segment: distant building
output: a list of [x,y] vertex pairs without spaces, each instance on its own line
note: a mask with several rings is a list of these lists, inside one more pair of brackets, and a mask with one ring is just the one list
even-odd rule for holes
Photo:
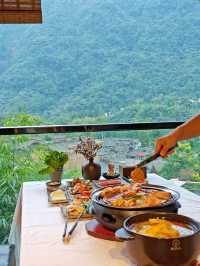
[[139,160],[145,159],[143,158],[146,156],[145,152],[139,151],[141,152],[137,152],[135,155],[135,157]]

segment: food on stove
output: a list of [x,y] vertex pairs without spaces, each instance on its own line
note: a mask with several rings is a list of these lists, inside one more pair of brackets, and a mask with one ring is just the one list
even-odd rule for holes
[[101,199],[109,205],[115,207],[125,207],[123,208],[131,207],[138,208],[151,207],[158,206],[167,201],[171,198],[171,193],[163,191],[146,191],[146,190],[142,188],[141,184],[135,184],[137,183],[129,185],[124,185],[112,187],[108,187],[102,190],[99,195]]
[[144,183],[145,181],[145,174],[142,168],[137,167],[136,169],[135,167],[135,169],[131,171],[130,176],[133,181],[139,183]]
[[149,193],[151,194],[149,195],[156,197],[160,199],[168,200],[170,198],[171,194],[170,192],[164,191],[153,191]]
[[166,220],[163,218],[152,218],[148,220],[143,222],[135,223],[131,229],[132,231],[140,234],[157,238],[165,238],[163,239],[175,238],[189,235],[193,233],[193,230],[183,223]]
[[54,201],[61,201],[66,200],[66,197],[64,191],[60,189],[57,190],[52,192],[51,192],[50,196],[51,194],[51,200]]
[[136,200],[134,199],[128,199],[124,200],[121,196],[121,198],[118,198],[112,201],[112,206],[117,207],[135,207],[136,203]]
[[156,197],[151,195],[151,193],[149,193],[146,197],[145,196],[142,204],[142,207],[151,207],[161,205],[165,200],[164,201]]
[[105,198],[109,198],[113,196],[124,192],[129,190],[129,185],[122,185],[124,186],[120,186],[108,187],[102,190],[100,194],[100,197]]

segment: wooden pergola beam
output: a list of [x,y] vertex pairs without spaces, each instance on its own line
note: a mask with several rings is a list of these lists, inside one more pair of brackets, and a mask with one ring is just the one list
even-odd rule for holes
[[39,0],[0,0],[0,23],[4,24],[8,24],[35,23],[42,23],[42,18],[41,1]]

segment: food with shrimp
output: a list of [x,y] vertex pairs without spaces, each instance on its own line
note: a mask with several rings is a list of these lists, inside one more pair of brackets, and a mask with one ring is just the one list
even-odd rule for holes
[[108,187],[102,190],[99,196],[105,203],[109,205],[114,207],[133,208],[138,208],[153,207],[161,205],[167,201],[171,198],[171,194],[170,192],[162,191],[156,191],[152,190],[148,191],[142,188],[141,184],[131,184],[129,185],[124,185],[112,187]]

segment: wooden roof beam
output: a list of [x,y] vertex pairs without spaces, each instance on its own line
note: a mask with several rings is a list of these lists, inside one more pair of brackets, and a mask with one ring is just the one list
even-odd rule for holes
[[41,1],[39,0],[0,0],[0,24],[9,24],[38,23],[42,23],[42,18]]

